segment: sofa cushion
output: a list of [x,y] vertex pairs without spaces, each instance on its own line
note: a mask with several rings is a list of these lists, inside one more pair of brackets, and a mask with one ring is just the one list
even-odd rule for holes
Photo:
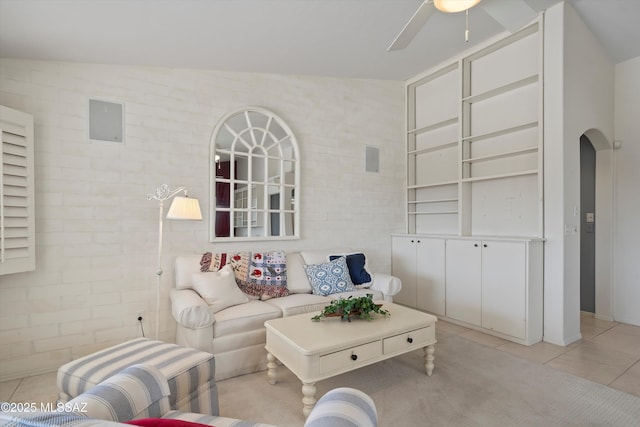
[[[362,253],[355,253],[353,254],[348,254],[344,257],[346,257],[347,266],[349,271],[350,277],[354,285],[358,285],[367,283],[371,282],[372,278],[365,268],[366,260],[366,256]],[[330,255],[328,259],[333,260],[343,255]]]
[[202,255],[200,262],[201,267],[200,272],[217,271],[230,264],[235,274],[237,286],[246,294],[259,297],[262,294],[258,291],[254,290],[250,283],[249,273],[251,253],[246,252],[213,253],[207,252]]
[[320,311],[330,303],[330,298],[326,296],[311,294],[290,294],[288,297],[268,300],[266,303],[270,304],[282,311],[284,316],[289,316],[293,315]]
[[320,264],[305,265],[305,269],[307,276],[315,294],[324,295],[328,295],[340,292],[352,291],[356,289],[350,278],[345,256],[334,260]]
[[340,299],[340,298],[359,297],[365,296],[369,294],[373,295],[372,299],[375,301],[380,301],[384,299],[384,296],[381,291],[369,288],[356,288],[356,290],[352,291],[333,294],[329,296],[331,300]]
[[273,251],[269,252],[252,252],[249,272],[250,284],[261,297],[282,297],[288,295],[287,282],[287,260],[284,251]]
[[213,334],[214,338],[221,336],[264,328],[264,321],[282,317],[282,311],[265,301],[252,300],[247,303],[240,305],[230,307],[216,314],[216,321],[213,326]]
[[312,289],[306,274],[304,267],[305,262],[300,252],[289,252],[287,255],[287,287],[290,294],[298,294],[311,293]]
[[215,272],[199,273],[194,273],[192,279],[193,287],[208,305],[214,313],[216,313],[228,307],[248,302],[249,298],[240,290],[236,283],[234,272],[230,265],[226,265],[220,270]]

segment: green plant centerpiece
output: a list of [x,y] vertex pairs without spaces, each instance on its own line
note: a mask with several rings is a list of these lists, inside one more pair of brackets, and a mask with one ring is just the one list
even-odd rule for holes
[[311,318],[312,321],[319,321],[325,317],[339,317],[350,322],[352,316],[370,320],[372,319],[371,313],[376,313],[385,316],[390,316],[389,311],[381,308],[382,304],[373,303],[373,294],[368,294],[365,296],[353,298],[351,295],[347,298],[341,298],[336,300],[332,300],[329,306],[325,307],[321,313]]

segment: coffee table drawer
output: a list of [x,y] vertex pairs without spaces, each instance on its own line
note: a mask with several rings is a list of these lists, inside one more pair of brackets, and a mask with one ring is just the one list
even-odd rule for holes
[[375,341],[369,343],[333,353],[321,356],[319,359],[319,367],[320,375],[324,375],[329,373],[346,369],[351,369],[371,359],[382,356],[382,348],[381,341]]
[[409,348],[413,347],[418,348],[431,344],[435,341],[435,327],[426,327],[419,329],[404,333],[387,338],[383,340],[383,350],[384,354],[393,353],[399,351],[405,351]]

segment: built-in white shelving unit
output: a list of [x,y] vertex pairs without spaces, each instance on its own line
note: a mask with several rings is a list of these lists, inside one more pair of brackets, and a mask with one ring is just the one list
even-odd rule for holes
[[407,187],[407,234],[392,236],[392,273],[402,280],[403,288],[394,299],[399,303],[430,312],[450,321],[526,345],[542,340],[543,238],[543,101],[543,56],[542,18],[521,30],[498,41],[484,46],[452,63],[427,72],[407,82]]
[[441,68],[416,77],[407,83],[407,232],[434,234],[543,237],[542,177],[542,21],[538,20],[520,31]]

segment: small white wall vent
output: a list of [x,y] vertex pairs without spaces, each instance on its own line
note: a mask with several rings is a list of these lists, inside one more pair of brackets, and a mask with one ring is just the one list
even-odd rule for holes
[[124,105],[122,104],[92,99],[89,99],[89,139],[93,142],[111,142],[124,143]]
[[377,147],[365,146],[365,172],[379,172],[379,150]]

